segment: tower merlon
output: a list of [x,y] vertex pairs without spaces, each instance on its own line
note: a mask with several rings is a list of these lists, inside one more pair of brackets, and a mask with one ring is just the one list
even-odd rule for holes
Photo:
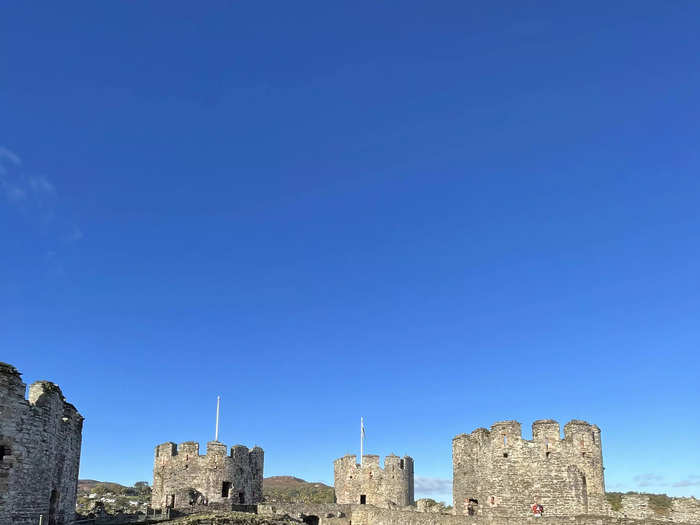
[[227,450],[227,446],[219,441],[211,441],[207,442],[206,449],[206,456],[226,456]]
[[8,395],[11,395],[22,400],[25,400],[26,387],[25,383],[21,380],[21,374],[14,366],[0,362],[0,388],[7,391]]
[[481,442],[484,442],[489,440],[491,433],[487,428],[480,427],[468,434],[464,433],[458,435],[453,438],[453,446],[457,442],[470,442],[473,440]]
[[339,465],[343,464],[352,466],[359,465],[357,462],[357,455],[353,454],[349,454],[342,457],[335,460],[334,459],[334,464]]
[[264,452],[262,448],[258,446],[254,446],[248,453],[248,457],[250,462],[252,463],[262,461],[264,457]]
[[231,447],[230,452],[230,457],[239,460],[243,460],[249,456],[249,449],[245,445],[238,444]]
[[385,457],[384,464],[384,469],[387,470],[391,469],[398,470],[402,470],[411,471],[413,468],[413,459],[409,456],[405,456],[401,458],[393,454]]
[[574,437],[581,436],[590,437],[594,431],[593,426],[589,423],[582,420],[570,420],[564,427],[564,439],[573,439]]
[[56,384],[48,381],[37,381],[30,386],[28,399],[31,404],[37,406],[44,406],[48,405],[52,402],[65,404],[65,399],[61,390]]
[[177,449],[177,454],[180,455],[199,456],[199,443],[194,441],[181,442],[183,443],[178,444]]
[[155,457],[172,457],[177,455],[177,445],[173,442],[166,442],[161,444],[160,444],[155,447]]
[[543,419],[533,422],[532,427],[532,431],[533,441],[540,443],[547,443],[561,440],[561,436],[560,425],[558,421],[550,419]]
[[0,362],[0,374],[4,374],[15,377],[21,380],[21,374],[14,366],[4,362]]
[[362,467],[367,467],[371,465],[374,465],[379,466],[380,459],[380,455],[365,454],[362,458]]
[[522,432],[521,425],[518,421],[513,420],[503,421],[495,423],[491,426],[491,439],[502,440],[507,445],[509,439],[522,439]]

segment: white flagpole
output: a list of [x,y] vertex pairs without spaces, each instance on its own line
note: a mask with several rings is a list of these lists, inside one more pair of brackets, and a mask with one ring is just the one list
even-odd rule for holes
[[361,417],[361,438],[360,459],[360,463],[361,467],[363,463],[363,456],[364,434],[364,430],[363,417]]
[[216,422],[215,441],[218,441],[219,429],[219,422],[220,402],[220,396],[217,396],[217,401]]

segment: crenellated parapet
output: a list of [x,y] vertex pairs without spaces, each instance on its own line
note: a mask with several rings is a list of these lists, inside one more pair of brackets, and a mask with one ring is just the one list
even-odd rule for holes
[[190,441],[177,444],[168,441],[155,447],[152,507],[157,508],[172,507],[176,508],[197,505],[211,505],[231,508],[235,505],[247,505],[262,502],[262,485],[264,465],[264,452],[259,446],[249,449],[242,445],[236,445],[228,449],[226,445],[217,441],[207,442],[205,454],[200,454],[199,443]]
[[37,524],[40,514],[58,525],[72,522],[74,518],[82,434],[83,419],[74,406],[66,401],[60,388],[54,383],[47,381],[38,381],[32,384],[26,398],[27,388],[16,368],[0,362],[0,523],[11,523],[21,525]]
[[401,458],[392,454],[385,458],[383,468],[380,463],[380,456],[374,455],[363,455],[361,464],[357,462],[357,455],[347,455],[334,461],[335,490],[337,503],[342,504],[369,504],[381,506],[393,505],[402,506],[412,505],[414,501],[414,466],[413,459],[407,455]]
[[460,434],[453,439],[453,495],[456,512],[462,514],[509,516],[527,516],[533,503],[538,503],[548,508],[548,515],[566,515],[583,514],[602,508],[605,490],[604,485],[601,441],[599,428],[584,421],[573,420],[566,424],[562,439],[559,422],[547,419],[535,421],[532,425],[532,440],[523,439],[520,422],[506,421],[494,423],[489,429],[479,428],[468,434]]

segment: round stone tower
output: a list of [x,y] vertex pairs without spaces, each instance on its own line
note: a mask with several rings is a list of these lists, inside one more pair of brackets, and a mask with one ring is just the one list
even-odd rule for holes
[[257,446],[250,450],[242,445],[233,446],[227,456],[227,446],[217,441],[207,442],[206,455],[199,455],[199,444],[195,442],[185,442],[177,446],[172,441],[159,445],[155,449],[154,472],[151,504],[153,508],[179,508],[200,505],[212,508],[230,509],[237,505],[249,505],[262,501],[263,491],[264,451]]
[[605,495],[600,428],[584,421],[574,420],[565,425],[563,440],[558,422],[551,420],[538,420],[532,424],[533,440],[522,439],[520,422],[512,421],[497,422],[488,430],[480,427],[469,434],[458,435],[453,440],[453,501],[456,514],[521,517],[533,514],[531,508],[534,503],[542,505],[546,515],[571,516],[596,512],[603,508]]
[[0,524],[35,525],[42,514],[45,523],[59,525],[72,523],[74,519],[82,436],[83,419],[72,404],[66,402],[60,389],[56,384],[46,381],[39,381],[32,384],[25,399],[26,386],[17,370],[11,365],[0,363]]
[[379,465],[380,457],[375,455],[363,455],[362,465],[358,464],[356,455],[347,455],[334,461],[335,492],[337,504],[367,504],[379,506],[395,505],[400,506],[406,506],[414,504],[414,466],[413,459],[408,456],[400,458],[392,454],[386,457],[383,468]]

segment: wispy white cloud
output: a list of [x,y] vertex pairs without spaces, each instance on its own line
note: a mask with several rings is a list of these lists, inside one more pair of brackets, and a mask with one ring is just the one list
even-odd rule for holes
[[0,174],[5,174],[7,169],[5,165],[7,163],[17,166],[21,165],[21,160],[19,156],[7,148],[0,146]]
[[41,193],[53,193],[55,189],[52,183],[44,176],[31,176],[27,177],[27,181],[29,186],[33,191]]
[[76,242],[84,238],[84,235],[81,229],[77,228],[78,227],[73,227],[73,229],[67,234],[62,239],[68,242]]
[[34,173],[27,169],[21,158],[9,148],[0,146],[0,208],[4,205],[12,210],[37,232],[41,234],[47,248],[45,255],[45,265],[51,275],[65,275],[59,245],[64,246],[78,242],[84,237],[83,231],[68,218],[59,206],[59,196],[55,185],[46,175]]
[[4,193],[8,201],[13,202],[17,202],[23,200],[26,196],[26,192],[9,173],[21,165],[21,160],[18,155],[6,148],[0,146],[0,192]]
[[55,187],[45,175],[25,174],[22,168],[22,161],[19,156],[8,148],[0,146],[0,192],[4,193],[6,198],[10,203],[19,204],[32,200],[41,207],[48,197],[52,197],[55,192]]
[[452,491],[452,479],[416,476],[414,480],[414,488],[416,493],[427,495],[431,494],[440,495],[450,494]]
[[646,473],[644,474],[636,475],[633,479],[636,483],[638,487],[663,486],[667,484],[664,481],[664,477],[661,475],[653,473]]
[[700,486],[700,475],[691,475],[687,477],[687,478],[674,483],[670,486],[677,488],[684,487],[696,486]]

